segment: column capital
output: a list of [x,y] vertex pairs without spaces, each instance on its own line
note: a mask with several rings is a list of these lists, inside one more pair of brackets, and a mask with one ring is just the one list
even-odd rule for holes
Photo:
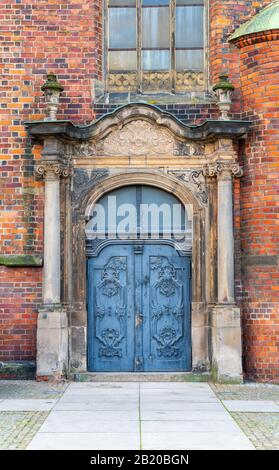
[[35,163],[35,175],[38,179],[51,180],[58,180],[61,178],[66,178],[71,177],[73,173],[73,169],[69,166],[62,163],[56,160],[41,160]]
[[206,164],[203,168],[203,172],[204,176],[209,177],[213,177],[218,176],[218,178],[223,179],[234,177],[241,177],[243,174],[243,170],[242,170],[237,162],[221,161],[215,161],[217,162]]

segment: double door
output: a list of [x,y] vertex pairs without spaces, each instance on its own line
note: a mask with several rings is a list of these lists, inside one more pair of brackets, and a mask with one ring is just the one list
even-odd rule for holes
[[88,367],[89,371],[117,372],[140,371],[186,371],[191,369],[190,287],[190,258],[179,254],[173,246],[165,244],[111,244],[104,247],[97,257],[88,258]]

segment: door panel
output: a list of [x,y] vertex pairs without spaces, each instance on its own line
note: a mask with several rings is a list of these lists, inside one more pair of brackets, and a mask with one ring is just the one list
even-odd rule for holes
[[173,247],[165,245],[148,245],[144,247],[143,264],[143,310],[144,314],[143,331],[143,341],[144,349],[143,353],[144,371],[177,371],[190,369],[190,323],[189,300],[189,257],[180,257]]
[[89,258],[88,263],[88,307],[89,313],[88,332],[89,352],[88,356],[89,370],[100,371],[132,371],[134,366],[134,270],[132,250],[132,245],[120,246],[110,245],[102,250],[97,258]]
[[88,260],[88,340],[89,348],[88,357],[89,371],[181,371],[190,369],[191,343],[189,289],[190,258],[179,255],[171,245],[147,244],[108,245],[95,257]]

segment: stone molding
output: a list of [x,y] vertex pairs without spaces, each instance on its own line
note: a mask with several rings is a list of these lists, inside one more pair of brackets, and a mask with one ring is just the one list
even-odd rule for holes
[[43,161],[41,160],[35,164],[35,175],[38,179],[53,180],[58,180],[61,178],[68,178],[72,176],[73,172],[72,168],[57,161]]
[[131,121],[142,120],[155,124],[163,130],[168,130],[179,139],[200,142],[208,142],[214,139],[238,138],[246,136],[251,123],[250,121],[240,121],[232,120],[228,121],[212,120],[206,120],[200,124],[196,125],[185,124],[168,112],[160,110],[158,107],[144,103],[131,103],[117,109],[112,113],[103,116],[99,119],[86,126],[75,125],[70,121],[31,121],[25,123],[30,135],[35,139],[40,141],[52,137],[83,141],[88,141],[92,139],[96,141],[103,139],[114,130],[120,129]]

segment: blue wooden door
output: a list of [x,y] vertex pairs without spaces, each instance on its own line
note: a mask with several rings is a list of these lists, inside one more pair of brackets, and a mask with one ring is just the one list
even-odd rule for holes
[[134,371],[134,276],[133,249],[132,245],[124,245],[120,246],[110,245],[103,249],[97,257],[88,259],[88,364],[89,370],[98,371]]
[[189,257],[180,256],[172,246],[166,245],[148,245],[144,247],[143,258],[143,304],[142,309],[143,315],[143,362],[145,371],[181,371],[189,370],[191,366],[191,339],[190,316],[189,288],[190,274],[190,264]]
[[88,326],[88,369],[94,371],[184,371],[191,369],[191,341],[189,288],[190,278],[190,259],[186,256],[180,256],[173,246],[163,244],[112,244],[105,247],[97,257],[88,259],[88,311],[89,315]]

